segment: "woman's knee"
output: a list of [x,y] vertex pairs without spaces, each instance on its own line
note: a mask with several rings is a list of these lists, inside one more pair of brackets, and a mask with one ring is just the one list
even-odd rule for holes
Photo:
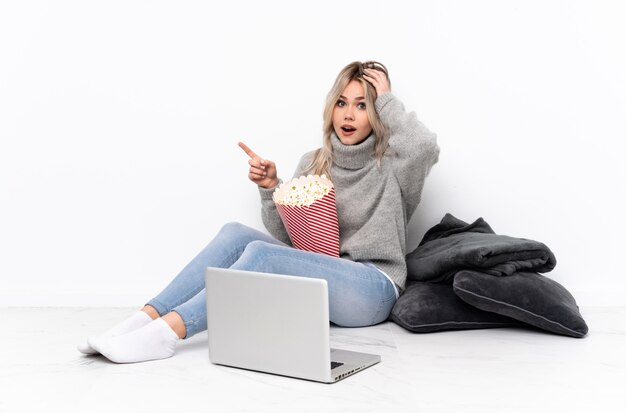
[[216,237],[223,242],[227,242],[234,241],[240,244],[245,244],[256,238],[258,238],[258,234],[256,230],[238,222],[232,221],[234,222],[229,222],[223,225]]
[[227,223],[223,225],[219,232],[219,233],[223,235],[230,234],[238,234],[246,231],[250,229],[250,228],[245,225],[235,221],[232,221]]
[[246,246],[242,257],[247,256],[252,257],[256,257],[254,258],[265,256],[274,249],[278,247],[277,245],[265,241],[259,240],[250,241]]
[[280,248],[280,246],[261,240],[253,240],[247,244],[243,252],[237,261],[233,266],[234,268],[246,270],[262,270],[267,264],[267,259],[275,248]]

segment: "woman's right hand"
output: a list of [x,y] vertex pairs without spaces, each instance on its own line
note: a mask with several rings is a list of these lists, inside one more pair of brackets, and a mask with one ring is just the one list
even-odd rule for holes
[[265,188],[272,188],[278,185],[279,181],[277,177],[277,169],[275,163],[269,160],[265,160],[260,157],[246,145],[242,142],[237,143],[246,153],[251,158],[248,162],[250,166],[248,177],[250,180],[259,186]]

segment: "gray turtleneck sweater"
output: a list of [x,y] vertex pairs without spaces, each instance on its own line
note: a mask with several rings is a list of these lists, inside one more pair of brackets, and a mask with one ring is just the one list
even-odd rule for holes
[[[434,164],[438,161],[439,151],[436,135],[428,130],[417,118],[415,112],[407,113],[402,103],[390,91],[379,96],[375,102],[377,112],[390,133],[389,146],[384,155],[379,170],[374,157],[375,136],[373,132],[361,143],[354,145],[344,145],[333,131],[331,138],[334,158],[330,173],[335,190],[340,236],[340,257],[359,262],[370,261],[394,281],[401,293],[404,289],[407,275],[405,258],[408,222],[419,203],[424,182]],[[292,245],[272,199],[274,188],[259,188],[262,205],[262,219],[269,233],[286,244]],[[304,175],[306,166],[312,161],[315,150],[302,155],[293,177]]]

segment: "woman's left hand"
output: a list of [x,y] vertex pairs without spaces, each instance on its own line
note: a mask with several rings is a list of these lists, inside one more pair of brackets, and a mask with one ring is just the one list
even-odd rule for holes
[[378,96],[390,91],[390,86],[387,77],[384,72],[374,69],[364,68],[364,78],[369,82],[374,85]]

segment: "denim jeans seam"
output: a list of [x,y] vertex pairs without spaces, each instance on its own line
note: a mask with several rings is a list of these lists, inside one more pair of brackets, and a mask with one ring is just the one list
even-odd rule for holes
[[395,300],[395,295],[387,299],[381,299],[378,308],[375,314],[370,323],[370,325],[373,325],[376,321],[383,308],[391,301]]
[[173,309],[172,311],[176,312],[179,316],[183,320],[186,332],[184,339],[191,337],[189,333],[190,333],[190,329],[193,333],[193,327],[195,330],[195,326],[198,324],[194,321],[196,320],[189,320],[188,322],[178,310]]

